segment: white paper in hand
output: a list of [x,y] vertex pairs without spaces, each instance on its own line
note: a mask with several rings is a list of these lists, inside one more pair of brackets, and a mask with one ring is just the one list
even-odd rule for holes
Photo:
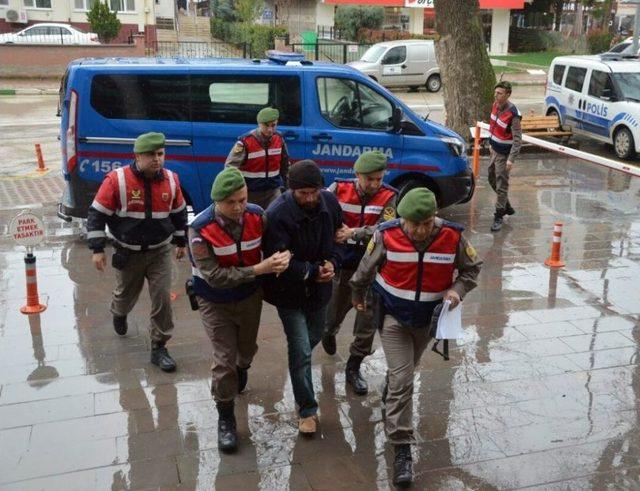
[[438,320],[436,334],[436,339],[451,339],[455,340],[463,338],[462,320],[461,301],[453,310],[449,310],[450,305],[450,301],[448,300],[443,303],[442,310]]

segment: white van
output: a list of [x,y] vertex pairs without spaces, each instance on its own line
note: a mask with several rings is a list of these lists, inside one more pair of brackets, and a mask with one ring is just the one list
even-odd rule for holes
[[545,98],[546,115],[558,115],[561,123],[571,126],[574,132],[613,145],[618,158],[632,159],[640,149],[640,63],[636,60],[630,60],[614,55],[605,56],[566,56],[554,58],[549,70]]
[[434,40],[399,40],[387,42],[377,43],[369,48],[359,61],[352,62],[347,64],[368,75],[385,87],[403,87],[407,86],[415,89],[424,85],[429,92],[438,92],[441,87],[440,71],[436,62]]

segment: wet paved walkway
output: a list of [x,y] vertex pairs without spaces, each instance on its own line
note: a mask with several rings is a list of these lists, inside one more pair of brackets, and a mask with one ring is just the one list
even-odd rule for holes
[[[450,363],[434,355],[426,356],[416,376],[415,421],[421,442],[414,448],[415,489],[506,489],[519,488],[570,489],[637,488],[640,484],[640,449],[638,340],[640,305],[637,283],[640,272],[640,179],[567,160],[544,160],[531,156],[519,163],[512,180],[512,202],[518,212],[498,235],[489,233],[493,197],[483,176],[473,202],[444,212],[443,216],[466,224],[467,234],[485,260],[478,287],[464,302],[465,341],[453,351]],[[40,291],[47,296],[49,307],[41,316],[25,317],[17,311],[24,301],[23,253],[3,238],[0,247],[0,488],[9,490],[52,489],[296,489],[389,489],[392,456],[385,444],[379,388],[384,374],[384,358],[380,348],[363,367],[373,390],[364,398],[345,390],[344,371],[352,313],[339,336],[339,354],[333,358],[316,348],[313,370],[321,411],[321,433],[311,440],[298,437],[290,382],[287,373],[284,335],[274,309],[265,305],[257,352],[246,393],[237,399],[241,450],[236,455],[221,455],[216,448],[216,414],[209,395],[210,348],[197,314],[190,311],[181,287],[189,272],[186,262],[174,265],[176,333],[169,347],[180,367],[176,374],[163,374],[148,363],[149,345],[146,329],[149,300],[143,295],[131,318],[129,335],[121,340],[113,332],[107,305],[114,278],[111,270],[101,276],[90,267],[90,253],[82,241],[57,234],[37,253]],[[564,221],[563,255],[568,266],[557,272],[545,268],[553,222]],[[14,211],[0,211],[0,224],[3,228]],[[54,229],[53,207],[45,206],[48,221]]]

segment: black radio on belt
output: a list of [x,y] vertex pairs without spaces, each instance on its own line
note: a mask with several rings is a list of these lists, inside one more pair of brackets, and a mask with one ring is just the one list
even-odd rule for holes
[[191,308],[194,311],[198,310],[199,308],[193,284],[193,280],[191,278],[185,281],[185,290],[190,302]]

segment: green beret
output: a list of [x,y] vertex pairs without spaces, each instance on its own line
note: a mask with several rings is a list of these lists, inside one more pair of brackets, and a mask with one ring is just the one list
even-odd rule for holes
[[213,201],[220,201],[225,199],[238,190],[242,188],[246,185],[243,175],[236,167],[227,167],[217,175],[212,186],[211,193],[211,197]]
[[354,170],[359,173],[366,174],[385,170],[387,166],[387,158],[381,151],[369,151],[361,154],[354,164]]
[[425,188],[414,188],[408,192],[401,200],[397,208],[397,212],[400,217],[416,222],[425,220],[435,215],[437,210],[436,198],[433,192]]
[[258,112],[257,117],[257,123],[269,123],[278,120],[279,116],[279,112],[276,108],[266,107]]
[[136,138],[134,145],[134,153],[142,153],[151,152],[161,148],[165,148],[165,135],[161,133],[151,132],[140,135]]

